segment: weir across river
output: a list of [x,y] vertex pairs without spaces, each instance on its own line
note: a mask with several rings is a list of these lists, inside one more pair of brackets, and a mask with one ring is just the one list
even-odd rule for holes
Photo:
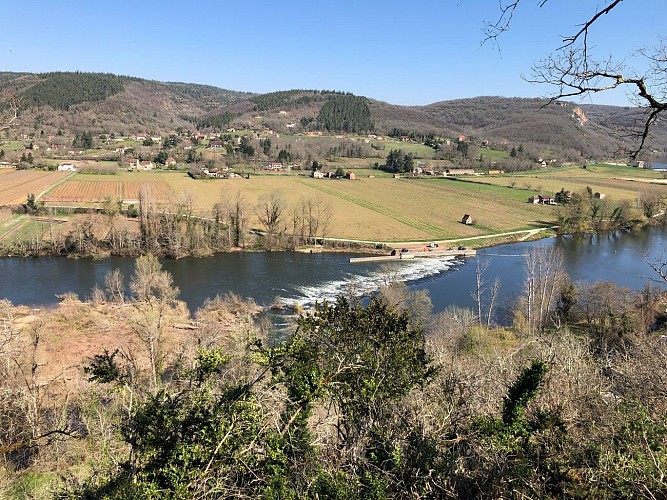
[[415,251],[401,252],[398,251],[393,255],[359,257],[353,257],[349,259],[349,263],[377,262],[401,260],[411,260],[417,258],[429,258],[452,257],[471,257],[476,255],[476,250],[472,249],[453,249],[451,250]]

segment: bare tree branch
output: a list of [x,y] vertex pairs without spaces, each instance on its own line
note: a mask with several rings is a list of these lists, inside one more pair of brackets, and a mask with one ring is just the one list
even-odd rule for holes
[[[630,95],[635,96],[637,106],[646,110],[641,122],[630,135],[638,142],[638,146],[626,152],[634,159],[646,147],[651,127],[657,120],[659,115],[667,109],[667,45],[662,37],[654,50],[640,49],[637,54],[649,59],[651,65],[650,69],[645,75],[636,75],[622,64],[615,63],[611,57],[602,61],[593,60],[589,53],[589,31],[605,16],[611,13],[624,0],[607,0],[602,8],[597,9],[595,13],[583,23],[576,25],[579,29],[572,35],[563,37],[561,46],[545,59],[536,63],[532,69],[532,78],[526,80],[531,83],[537,83],[555,86],[556,90],[548,99],[548,104],[568,98],[580,97],[621,88],[627,89]],[[499,0],[500,17],[494,22],[485,23],[483,29],[485,37],[482,43],[489,41],[497,42],[498,37],[509,29],[521,0]],[[537,6],[542,7],[550,0],[537,0]]]
[[596,62],[589,59],[583,48],[571,48],[566,52],[561,52],[550,56],[546,59],[537,63],[533,67],[533,77],[525,80],[531,83],[547,84],[556,87],[556,92],[548,98],[548,104],[564,99],[592,94],[629,86],[644,108],[648,110],[638,132],[632,133],[639,141],[639,145],[628,153],[633,159],[644,149],[651,127],[655,122],[658,115],[667,109],[667,102],[654,94],[649,88],[647,77],[627,77],[623,74],[625,70],[623,66],[615,64],[611,58],[601,62]]
[[[571,46],[583,35],[584,39],[584,49],[587,44],[588,31],[593,24],[602,16],[608,14],[619,4],[624,0],[614,0],[606,7],[598,12],[587,21],[581,25],[581,29],[573,36],[565,37],[563,40],[564,44],[560,49]],[[547,0],[543,0],[540,6],[544,5]]]
[[4,91],[0,93],[0,104],[6,103],[9,108],[9,117],[3,118],[0,124],[0,132],[10,129],[15,121],[16,122],[20,116],[19,112],[22,104],[22,98],[14,93],[10,93],[9,91]]

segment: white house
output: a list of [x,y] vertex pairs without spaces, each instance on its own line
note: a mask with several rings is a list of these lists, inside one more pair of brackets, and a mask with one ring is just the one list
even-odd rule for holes
[[76,170],[76,168],[73,164],[69,163],[64,163],[59,165],[58,166],[58,171],[68,171],[75,172]]

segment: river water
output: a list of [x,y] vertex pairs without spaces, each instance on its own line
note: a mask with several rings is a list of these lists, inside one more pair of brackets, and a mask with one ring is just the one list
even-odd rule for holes
[[[181,289],[180,298],[186,302],[191,310],[198,308],[207,298],[230,291],[244,297],[253,298],[259,305],[270,305],[278,296],[286,303],[297,303],[307,306],[319,300],[332,299],[348,290],[352,283],[361,292],[370,293],[390,278],[406,281],[411,288],[429,290],[435,312],[451,305],[473,307],[471,292],[474,288],[476,259],[420,259],[382,263],[349,264],[351,254],[339,253],[306,254],[291,252],[254,253],[254,252],[220,254],[205,258],[187,258],[175,261],[165,260],[162,266],[173,275],[175,284]],[[534,246],[555,246],[565,254],[566,270],[574,281],[610,280],[633,289],[641,289],[654,274],[644,259],[667,261],[667,229],[651,227],[632,232],[619,231],[602,235],[568,236],[499,246],[480,250],[477,258],[488,260],[489,266],[484,276],[489,280],[500,279],[502,304],[521,292],[524,274],[524,254]],[[134,270],[134,260],[125,258],[96,260],[41,257],[32,259],[0,258],[0,298],[6,298],[16,305],[47,306],[57,303],[56,294],[73,292],[86,299],[95,285],[103,287],[105,273],[118,267],[128,280]]]

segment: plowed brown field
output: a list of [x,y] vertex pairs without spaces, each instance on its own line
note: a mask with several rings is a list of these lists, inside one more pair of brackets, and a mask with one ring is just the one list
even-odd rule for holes
[[68,172],[50,172],[30,170],[0,170],[0,206],[15,205],[26,202],[27,197],[29,193],[35,194],[37,198],[50,186],[72,174]]
[[69,180],[52,189],[42,200],[52,203],[67,202],[98,203],[103,202],[107,198],[114,200],[138,200],[142,185],[149,185],[152,193],[158,203],[165,203],[169,201],[172,194],[169,185],[163,181],[147,182],[115,180],[110,181],[88,180]]

